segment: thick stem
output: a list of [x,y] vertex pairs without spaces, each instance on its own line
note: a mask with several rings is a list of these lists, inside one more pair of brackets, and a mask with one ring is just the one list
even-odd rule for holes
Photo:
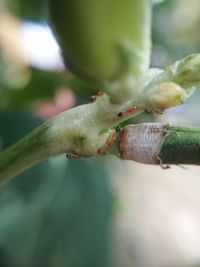
[[144,124],[130,125],[126,126],[116,133],[117,135],[117,142],[109,149],[109,153],[116,155],[123,159],[133,160],[141,163],[152,164],[159,164],[163,167],[165,167],[164,164],[195,164],[200,165],[200,128],[189,127],[181,126],[175,126],[167,124],[153,123],[142,123]]
[[180,127],[174,126],[168,126],[169,135],[166,137],[161,149],[159,156],[165,164],[195,164],[199,165],[200,163],[200,128],[187,127],[179,126]]
[[139,110],[133,110],[124,114],[123,116],[119,116],[120,112],[125,111],[131,106],[132,102],[129,101],[120,105],[111,104],[108,96],[104,95],[94,103],[79,106],[68,111],[61,113],[57,116],[41,125],[30,134],[9,148],[0,153],[0,181],[4,181],[15,176],[32,166],[45,159],[65,153],[68,153],[76,157],[80,156],[87,157],[98,154],[99,149],[104,146],[106,142],[112,134],[114,130],[113,128],[126,118],[131,118],[134,114],[138,114]]
[[4,182],[14,176],[22,172],[41,161],[42,160],[44,160],[48,158],[48,147],[46,147],[45,142],[42,142],[41,138],[38,138],[43,135],[44,129],[46,127],[41,127],[32,132],[31,134],[22,139],[18,142],[4,151],[0,153],[0,182]]
[[[200,60],[200,55],[192,55],[171,65],[166,71],[156,70],[150,70],[142,87],[144,88],[142,93],[135,88],[137,93],[133,97],[118,103],[113,103],[108,95],[105,94],[97,99],[96,103],[83,105],[62,113],[42,125],[26,137],[11,147],[0,153],[0,181],[4,181],[15,176],[28,168],[41,161],[50,157],[65,153],[70,153],[77,156],[89,157],[100,153],[102,155],[113,142],[114,127],[123,121],[145,110],[152,112],[156,112],[182,103],[188,98],[192,91],[200,86],[200,78],[199,74]],[[165,163],[172,163],[199,164],[199,145],[200,141],[198,136],[199,128],[193,130],[186,128],[178,127],[176,130],[178,138],[174,140],[175,136],[166,137],[163,147],[155,156],[157,161],[160,157]],[[118,86],[119,98],[129,93]],[[134,86],[134,79],[129,81],[128,88]],[[140,134],[135,142],[139,145],[139,138],[144,135]],[[119,155],[119,150],[115,149],[115,155]],[[147,163],[151,163],[146,161],[145,156],[142,162]],[[166,131],[163,127],[161,131]]]

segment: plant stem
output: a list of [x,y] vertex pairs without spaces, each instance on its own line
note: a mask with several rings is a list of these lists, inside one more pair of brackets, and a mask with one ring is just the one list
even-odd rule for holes
[[[26,137],[14,145],[0,153],[0,181],[5,181],[13,177],[37,163],[48,158],[65,153],[69,153],[73,155],[87,157],[99,154],[107,150],[113,142],[112,138],[115,131],[115,127],[123,121],[136,115],[141,112],[146,110],[149,112],[156,113],[170,107],[178,105],[186,101],[193,91],[200,86],[200,78],[199,74],[200,60],[200,54],[190,56],[173,64],[164,71],[160,70],[149,70],[143,85],[139,87],[144,89],[138,91],[137,84],[131,81],[124,85],[133,89],[133,95],[127,99],[124,95],[129,95],[128,91],[124,91],[121,83],[118,87],[116,84],[110,85],[110,89],[115,91],[117,86],[118,97],[124,100],[117,103],[113,103],[111,98],[105,94],[97,99],[95,103],[83,105],[62,113],[50,120],[46,122]],[[172,163],[199,164],[199,129],[193,129],[180,127],[175,129],[179,138],[175,136],[170,136],[166,138],[162,148],[156,156],[160,156],[164,163]],[[116,155],[120,154],[118,149]],[[153,159],[154,164],[158,162]],[[136,144],[140,143],[137,139]],[[138,138],[144,135],[140,134]],[[162,131],[166,130],[161,127]]]
[[39,162],[48,158],[48,148],[46,147],[44,142],[41,142],[41,138],[36,138],[41,136],[44,129],[41,127],[32,132],[31,134],[25,137],[15,144],[0,153],[0,182],[4,182],[9,179],[24,171]]
[[153,123],[141,123],[143,124],[128,125],[121,129],[116,133],[116,137],[117,141],[112,147],[108,148],[108,153],[115,155],[123,159],[127,160],[132,160],[143,163],[150,164],[159,164],[163,167],[165,167],[164,164],[193,164],[200,165],[200,128],[195,127],[175,126],[167,124]]
[[94,103],[79,106],[68,111],[61,113],[57,116],[46,122],[15,144],[0,153],[0,181],[3,182],[13,177],[41,161],[51,157],[59,155],[64,153],[68,153],[76,157],[80,156],[87,157],[93,156],[97,154],[99,149],[104,146],[107,140],[112,134],[114,130],[113,128],[126,118],[131,118],[134,114],[138,114],[138,110],[128,113],[121,117],[117,115],[122,111],[130,108],[131,102],[127,102],[120,105],[111,104],[108,96],[104,95]]
[[194,164],[199,165],[200,163],[200,128],[189,127],[179,126],[169,126],[169,131],[171,131],[171,134],[170,134],[166,137],[161,149],[160,156],[160,157],[165,164]]

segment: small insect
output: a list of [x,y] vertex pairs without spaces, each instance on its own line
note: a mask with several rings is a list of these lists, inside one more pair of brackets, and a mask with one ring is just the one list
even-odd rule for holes
[[119,117],[123,117],[127,114],[129,114],[134,113],[138,111],[138,107],[136,106],[134,106],[128,109],[124,112],[120,112],[116,115]]
[[123,117],[123,113],[121,112],[120,112],[116,115],[119,117]]
[[89,102],[92,103],[93,103],[97,100],[102,96],[104,95],[104,93],[101,89],[97,94],[98,95],[93,95],[89,98]]
[[138,111],[138,107],[136,106],[134,106],[130,108],[125,112],[128,113],[133,113],[137,111]]

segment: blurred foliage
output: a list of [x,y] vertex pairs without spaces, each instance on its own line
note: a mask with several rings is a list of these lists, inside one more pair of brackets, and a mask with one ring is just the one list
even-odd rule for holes
[[24,0],[6,0],[6,4],[10,11],[14,14],[23,19],[28,20],[36,21],[40,21],[44,20],[47,16],[47,4],[48,0],[28,0],[30,1]]
[[200,40],[199,26],[200,22],[200,15],[199,0],[184,1],[180,0],[166,0],[161,4],[155,5],[153,11],[153,29],[152,34],[153,44],[152,65],[155,66],[162,67],[172,63],[173,62],[184,57],[189,54],[199,52]]
[[[104,163],[95,159],[89,160],[69,161],[64,157],[42,163],[21,175],[0,189],[0,267],[7,267],[49,266],[56,267],[68,266],[81,267],[104,267],[109,266],[110,259],[109,250],[109,237],[111,213],[111,205],[110,180],[104,168]],[[0,131],[3,139],[4,147],[9,145],[38,125],[40,121],[32,116],[14,113],[5,113],[0,115]]]
[[57,88],[68,87],[72,89],[76,95],[76,100],[77,104],[87,103],[91,94],[94,92],[94,88],[84,83],[78,79],[67,75],[67,73],[61,72],[57,72],[40,70],[35,68],[30,68],[30,78],[28,82],[22,87],[14,88],[7,85],[1,88],[0,89],[1,96],[0,101],[0,109],[4,110],[9,108],[16,109],[22,109],[26,108],[27,109],[31,107],[31,104],[38,100],[50,100],[54,98]]
[[[0,189],[0,267],[103,267],[112,266],[111,254],[112,244],[110,239],[111,233],[111,222],[113,201],[111,191],[106,159],[91,159],[75,161],[69,161],[63,157],[51,159],[31,169],[18,177]],[[44,21],[48,15],[46,6],[47,0],[3,0],[0,4],[0,19],[6,14],[15,16],[7,30],[5,22],[0,24],[0,148],[10,145],[39,125],[42,121],[30,113],[35,102],[41,100],[50,100],[54,99],[57,89],[64,86],[73,90],[76,96],[76,104],[88,103],[89,96],[94,93],[94,89],[89,85],[83,83],[66,71],[50,71],[34,68],[25,60],[19,51],[22,47],[19,36],[16,42],[12,39],[5,42],[2,36],[11,36],[19,30],[21,20]],[[152,65],[162,67],[190,53],[199,52],[200,38],[199,29],[200,17],[199,0],[186,1],[180,0],[167,0],[162,3],[154,6],[153,23],[153,44]],[[126,123],[135,122],[153,121],[157,119],[150,114],[143,114]],[[13,44],[8,50],[8,42]],[[199,94],[197,95],[196,101],[198,105]],[[190,114],[194,116],[191,107]]]
[[[90,160],[68,161],[64,156],[55,159],[51,159],[31,169],[18,177],[0,189],[0,267],[32,267],[39,266],[60,267],[64,266],[81,267],[103,267],[110,266],[110,224],[112,209],[112,198],[110,190],[110,180],[104,161],[94,159]],[[0,18],[5,18],[0,27],[0,139],[0,149],[10,145],[29,132],[42,122],[28,112],[37,101],[44,100],[53,100],[59,88],[71,88],[76,95],[76,104],[88,102],[93,88],[81,82],[66,71],[47,71],[31,67],[20,52],[22,45],[19,35],[16,39],[10,39],[12,32],[18,30],[19,20],[15,19],[3,8],[0,12]],[[12,13],[23,19],[38,20],[43,20],[45,16],[45,1],[20,1],[8,0],[7,5]],[[10,50],[7,45],[11,40],[12,46]],[[17,57],[17,61],[12,59]]]

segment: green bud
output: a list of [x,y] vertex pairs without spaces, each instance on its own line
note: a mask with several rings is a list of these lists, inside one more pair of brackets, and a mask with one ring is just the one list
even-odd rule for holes
[[150,50],[150,26],[151,0],[49,0],[50,18],[61,47],[67,66],[77,75],[89,81],[100,83],[122,79],[127,76],[132,75],[137,78],[142,76],[149,66]]
[[187,85],[187,87],[192,86],[194,86],[199,87],[200,81],[200,54],[192,54],[176,62],[168,67],[167,70],[170,76],[174,78],[173,79],[184,86],[185,85]]

